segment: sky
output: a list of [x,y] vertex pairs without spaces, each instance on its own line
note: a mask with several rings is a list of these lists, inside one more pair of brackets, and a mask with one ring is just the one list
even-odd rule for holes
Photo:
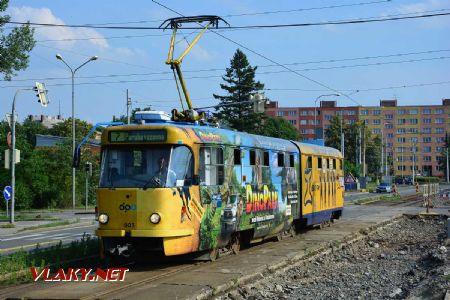
[[[212,94],[226,94],[220,89],[221,77],[238,47],[246,54],[251,65],[258,66],[255,78],[265,84],[265,96],[284,107],[313,106],[317,96],[338,93],[342,96],[323,96],[321,100],[336,100],[338,105],[349,106],[353,105],[376,106],[381,99],[397,99],[400,105],[439,105],[443,98],[450,98],[450,16],[356,24],[250,29],[232,29],[207,32],[185,58],[181,67],[195,108],[218,104]],[[180,103],[170,67],[166,63],[171,34],[171,30],[78,28],[35,26],[36,45],[30,54],[29,68],[21,71],[10,81],[0,81],[0,117],[11,111],[12,100],[17,89],[32,87],[36,81],[45,83],[51,103],[47,108],[41,108],[32,92],[24,92],[18,95],[16,107],[19,119],[38,114],[71,116],[71,74],[67,67],[55,57],[58,52],[71,67],[76,68],[95,55],[99,60],[89,62],[77,71],[75,77],[75,116],[93,123],[111,121],[112,117],[126,114],[126,90],[134,107],[148,107],[169,112],[173,108],[180,109]],[[450,0],[341,0],[279,1],[259,0],[159,1],[168,8],[147,0],[120,1],[92,0],[63,1],[53,0],[11,0],[6,13],[11,16],[11,21],[76,25],[89,24],[130,27],[158,27],[165,19],[179,16],[174,11],[186,16],[199,15],[217,15],[222,17],[232,26],[312,23],[365,18],[374,18],[450,12]],[[185,29],[177,37],[176,54],[180,54],[199,30]],[[6,33],[17,25],[7,24],[4,29]]]

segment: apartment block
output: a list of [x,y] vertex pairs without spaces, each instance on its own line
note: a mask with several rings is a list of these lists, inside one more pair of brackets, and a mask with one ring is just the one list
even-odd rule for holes
[[320,139],[324,137],[324,132],[329,126],[332,116],[342,115],[344,124],[351,124],[359,121],[364,122],[372,134],[382,137],[385,155],[394,163],[387,168],[393,170],[394,175],[412,176],[414,164],[415,173],[427,176],[443,176],[444,174],[439,165],[439,160],[443,158],[441,154],[445,143],[445,134],[450,131],[450,99],[443,99],[441,105],[398,106],[397,100],[381,100],[379,106],[349,106],[343,107],[337,106],[336,101],[321,101],[319,107],[279,107],[277,102],[272,102],[266,106],[266,115],[283,117],[298,129],[302,137],[307,140],[314,139]]

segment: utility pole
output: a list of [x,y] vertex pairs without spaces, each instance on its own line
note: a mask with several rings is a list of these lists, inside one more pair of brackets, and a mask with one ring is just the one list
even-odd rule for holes
[[127,114],[127,124],[130,124],[130,120],[131,118],[130,113],[131,107],[132,101],[131,103],[131,98],[129,98],[128,90],[127,88],[126,92]]
[[343,125],[343,112],[341,109],[341,129],[340,127],[341,131],[341,151],[343,158],[345,153],[344,149],[345,139],[344,141]]
[[363,167],[363,171],[362,171],[364,179],[366,176],[366,140],[364,128],[365,125],[363,123],[362,131],[363,129],[363,159],[362,163]]
[[[362,163],[362,141],[361,130],[361,126],[359,126],[359,163],[360,167]],[[361,167],[364,168],[364,166]]]
[[381,159],[380,172],[382,176],[383,173],[383,168],[384,156],[383,141],[383,130],[381,130]]

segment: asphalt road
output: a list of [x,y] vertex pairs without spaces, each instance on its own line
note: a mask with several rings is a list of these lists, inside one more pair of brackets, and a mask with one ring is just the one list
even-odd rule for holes
[[[59,243],[60,239],[64,243],[69,243],[72,241],[81,239],[84,234],[94,236],[94,233],[97,227],[97,224],[91,225],[81,225],[74,224],[73,227],[57,229],[54,228],[42,229],[38,232],[34,231],[19,233],[0,237],[0,254],[4,254],[14,252],[19,250],[22,248],[26,250],[34,249],[39,244],[41,248]],[[365,198],[372,197],[378,194],[368,193],[353,193],[346,196],[344,201],[349,202]],[[355,217],[354,211],[364,212],[364,208],[355,210],[354,208],[346,207],[344,214],[344,218],[350,217]],[[400,187],[399,192],[402,195],[409,195],[415,193],[415,188],[411,186],[404,187]],[[68,212],[66,213],[61,213],[57,216],[63,219],[66,218],[73,217],[73,212]],[[83,218],[93,219],[93,215],[87,215]],[[380,212],[382,212],[384,208],[380,208]]]
[[33,231],[14,234],[15,235],[4,236],[0,238],[0,254],[10,253],[21,249],[28,250],[34,249],[37,244],[44,247],[59,243],[60,239],[64,243],[69,243],[72,241],[81,239],[84,234],[93,236],[94,232],[97,227],[97,224],[93,225],[81,225],[74,224],[73,227],[69,227],[57,229],[50,229],[43,231]]
[[[357,193],[348,193],[345,197],[345,202],[352,202],[356,200],[361,200],[361,199],[373,197],[381,194],[365,192],[363,193],[355,192]],[[413,186],[400,186],[399,188],[398,186],[399,194],[402,196],[406,196],[411,195],[415,193],[415,187]],[[386,195],[388,195],[387,192]]]

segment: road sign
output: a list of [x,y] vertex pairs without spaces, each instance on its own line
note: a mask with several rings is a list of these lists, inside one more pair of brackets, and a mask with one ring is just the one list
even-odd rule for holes
[[3,191],[3,194],[6,201],[9,201],[11,198],[12,194],[12,190],[11,186],[6,186]]

